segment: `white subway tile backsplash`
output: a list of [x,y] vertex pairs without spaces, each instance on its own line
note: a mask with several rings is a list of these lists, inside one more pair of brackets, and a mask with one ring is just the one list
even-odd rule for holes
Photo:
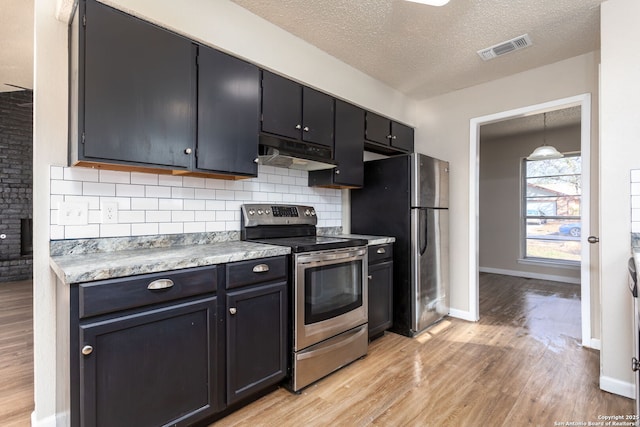
[[636,170],[631,170],[631,183],[640,182],[640,169],[634,169]]
[[107,183],[130,184],[131,182],[131,176],[129,172],[114,171],[106,170],[99,170],[99,181]]
[[640,233],[640,169],[635,169],[630,171],[630,192],[631,198],[630,202],[631,208],[631,233]]
[[109,183],[104,183],[84,182],[82,186],[82,194],[86,196],[115,196],[115,184]]
[[[240,205],[252,202],[294,203],[313,205],[318,213],[318,227],[341,227],[342,196],[340,190],[307,187],[308,172],[277,168],[259,165],[259,177],[242,180],[220,180],[211,178],[187,177],[137,172],[108,171],[88,168],[51,166],[51,239],[63,239],[140,236],[146,235],[233,231],[240,230]],[[85,226],[57,226],[57,205],[63,201],[86,203],[89,207],[89,224]],[[119,211],[117,224],[102,224],[100,205],[106,201],[117,202]],[[640,213],[640,194],[638,194],[638,213],[633,215],[635,220]],[[640,173],[637,181],[640,188]]]
[[116,196],[121,197],[145,197],[145,186],[141,185],[121,184],[116,184]]

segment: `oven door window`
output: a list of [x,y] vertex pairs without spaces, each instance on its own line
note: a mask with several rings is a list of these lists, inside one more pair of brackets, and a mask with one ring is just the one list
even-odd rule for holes
[[311,324],[339,316],[362,306],[362,288],[363,284],[362,269],[362,260],[306,268],[305,273],[305,324]]

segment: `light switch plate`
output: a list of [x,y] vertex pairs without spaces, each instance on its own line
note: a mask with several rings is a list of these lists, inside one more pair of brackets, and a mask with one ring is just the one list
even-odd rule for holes
[[101,202],[101,218],[103,224],[113,224],[118,223],[118,202]]
[[58,215],[58,225],[88,225],[88,203],[72,202],[62,202],[59,204]]

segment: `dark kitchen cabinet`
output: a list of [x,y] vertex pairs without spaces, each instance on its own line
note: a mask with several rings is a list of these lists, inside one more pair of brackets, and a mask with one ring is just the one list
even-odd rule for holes
[[224,404],[223,366],[217,341],[218,334],[216,285],[217,267],[204,267],[186,270],[74,285],[72,289],[72,314],[77,312],[77,333],[72,333],[71,355],[72,369],[72,401],[72,426],[123,426],[189,425],[221,410]]
[[363,162],[365,113],[363,109],[340,100],[335,100],[335,125],[334,158],[338,165],[335,169],[328,169],[309,172],[309,186],[315,186],[357,188],[362,187],[364,166]]
[[78,161],[119,163],[177,169],[191,168],[196,139],[196,46],[189,40],[92,0],[83,3],[86,23],[80,37],[79,88],[79,134]]
[[328,95],[267,71],[262,71],[262,125],[261,130],[266,133],[331,147],[333,146],[333,121],[334,99]]
[[393,322],[392,312],[393,292],[393,245],[391,244],[369,246],[368,265],[368,305],[369,327],[369,339],[374,339],[383,335],[384,331],[390,328]]
[[198,124],[196,166],[197,170],[227,173],[232,173],[238,175],[257,176],[257,164],[254,160],[258,157],[258,140],[260,117],[260,71],[256,66],[210,48],[200,45],[198,57]]
[[371,112],[366,112],[365,141],[365,146],[369,150],[386,154],[413,152],[414,148],[414,129],[410,127],[381,116]]
[[227,265],[227,402],[230,406],[279,383],[286,376],[287,367],[287,257],[276,257],[252,261],[244,261]]

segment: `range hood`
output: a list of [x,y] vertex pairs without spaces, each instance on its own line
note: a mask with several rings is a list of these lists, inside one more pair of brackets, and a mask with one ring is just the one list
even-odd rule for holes
[[263,165],[276,167],[310,171],[329,169],[335,168],[337,165],[332,159],[332,149],[329,147],[265,135],[260,135],[258,163]]

